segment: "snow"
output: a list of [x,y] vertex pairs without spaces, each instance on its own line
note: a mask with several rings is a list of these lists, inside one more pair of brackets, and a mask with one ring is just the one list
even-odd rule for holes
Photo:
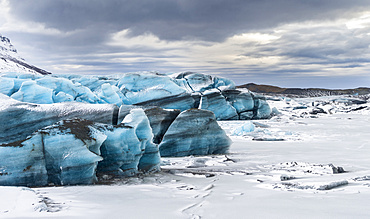
[[[26,189],[22,187],[0,187],[0,218],[98,218],[107,217],[116,218],[124,216],[128,218],[368,218],[370,214],[368,203],[370,196],[370,163],[368,157],[370,153],[370,131],[369,103],[346,105],[346,101],[332,101],[335,97],[322,97],[320,98],[284,99],[278,101],[266,100],[270,105],[277,108],[281,114],[269,120],[252,120],[255,130],[239,136],[231,135],[233,129],[244,125],[245,121],[223,121],[219,123],[233,141],[227,155],[192,156],[169,158],[162,158],[161,172],[146,176],[112,180],[108,185],[45,187]],[[316,107],[322,107],[326,103],[325,113],[309,114]],[[265,141],[253,140],[257,136],[261,138],[281,138],[285,141]],[[364,108],[355,111],[360,105]]]
[[14,72],[20,73],[24,73],[36,76],[40,74],[38,73],[45,74],[50,74],[50,73],[36,67],[28,64],[24,62],[24,59],[18,55],[17,51],[8,38],[0,34],[0,73],[9,72],[16,73]]
[[4,56],[7,55],[7,56],[11,56],[17,58],[21,58],[19,57],[18,56],[17,51],[13,45],[11,44],[10,39],[0,34],[0,54]]
[[4,187],[0,187],[1,192],[0,207],[0,214],[2,218],[6,218],[8,216],[21,218],[21,217],[32,214],[36,216],[43,212],[47,212],[47,206],[34,190],[29,188],[23,187]]

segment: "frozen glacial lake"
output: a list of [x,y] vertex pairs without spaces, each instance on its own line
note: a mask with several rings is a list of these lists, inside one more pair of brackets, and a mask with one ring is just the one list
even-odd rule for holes
[[247,122],[243,121],[223,121],[219,123],[231,137],[233,141],[229,154],[196,157],[162,158],[162,172],[148,176],[123,179],[104,185],[82,186],[47,187],[27,189],[23,187],[0,187],[0,218],[7,218],[370,218],[369,202],[370,198],[370,122],[369,109],[347,113],[340,112],[320,115],[316,117],[302,116],[287,107],[284,102],[273,102],[271,106],[275,106],[284,114],[269,120],[252,121],[255,127],[255,131],[238,136],[233,135],[234,130]]

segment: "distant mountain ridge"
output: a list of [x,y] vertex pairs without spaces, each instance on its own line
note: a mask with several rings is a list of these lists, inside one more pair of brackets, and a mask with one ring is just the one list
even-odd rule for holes
[[370,88],[365,87],[361,87],[352,89],[334,89],[312,88],[283,88],[276,86],[268,85],[264,85],[252,83],[241,85],[236,87],[241,88],[246,88],[252,92],[268,94],[277,94],[295,96],[300,96],[317,97],[321,96],[344,95],[365,95],[370,94]]
[[20,57],[15,48],[11,43],[9,38],[5,37],[0,34],[0,73],[9,72],[33,73],[37,73],[45,75],[52,73],[32,65],[26,63],[24,59]]

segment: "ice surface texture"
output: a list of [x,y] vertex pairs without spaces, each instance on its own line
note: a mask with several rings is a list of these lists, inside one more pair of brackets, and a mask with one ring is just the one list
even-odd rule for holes
[[36,132],[24,140],[0,145],[0,185],[44,186],[48,184],[61,185],[90,184],[96,182],[96,171],[98,166],[98,173],[112,173],[124,176],[130,176],[142,171],[142,172],[159,171],[160,158],[158,146],[152,142],[153,135],[151,129],[149,121],[142,109],[134,109],[125,119],[125,121],[119,125],[110,125],[82,119],[75,119],[63,120]]
[[145,110],[145,113],[149,120],[151,128],[152,126],[152,131],[154,135],[153,142],[157,144],[159,144],[162,140],[169,127],[177,117],[180,113],[180,111],[178,110],[173,110],[163,109],[159,107],[152,107],[154,108],[149,108]]
[[[221,154],[227,152],[231,144],[231,140],[227,136],[224,130],[220,128],[216,120],[215,115],[211,111],[199,109],[192,109],[181,112],[178,110],[163,109],[159,107],[147,107],[144,111],[149,120],[154,137],[153,142],[159,145],[161,156],[172,157],[195,155]],[[125,117],[129,110],[139,106],[120,106],[119,121],[124,117]]]
[[48,183],[52,183],[56,185],[83,184],[92,184],[95,180],[95,174],[97,163],[103,159],[99,156],[101,144],[106,140],[107,136],[94,127],[92,122],[88,120],[73,119],[71,120],[64,120],[41,130],[40,132],[43,137],[43,142],[42,142],[48,178]]
[[233,130],[231,135],[237,136],[241,136],[247,133],[253,132],[255,130],[255,126],[252,122],[248,121],[246,122],[241,126],[237,127]]
[[159,145],[160,153],[163,157],[174,156],[200,155],[215,154],[222,154],[227,152],[232,141],[228,137],[223,129],[219,126],[213,113],[210,111],[195,109],[190,109],[182,112],[170,126],[164,136],[162,141]]
[[73,102],[68,102],[52,104],[35,104],[17,101],[4,95],[0,95],[0,121],[2,121],[0,127],[0,143],[7,143],[24,139],[35,131],[55,123],[64,119],[74,118],[76,117],[91,120],[91,121],[109,124],[114,124],[114,119],[115,111],[118,112],[118,107],[111,104],[92,104]]
[[257,97],[246,90],[236,90],[233,82],[229,80],[195,73],[183,73],[173,77],[156,73],[132,73],[117,77],[107,78],[100,77],[74,76],[55,77],[30,74],[9,74],[1,74],[0,100],[0,157],[4,158],[0,165],[0,185],[24,185],[29,186],[53,184],[57,185],[80,184],[90,184],[96,181],[96,173],[129,176],[142,172],[159,171],[160,156],[180,156],[218,154],[228,152],[231,141],[215,120],[238,119],[245,112],[252,118],[269,118],[269,108],[262,97]]
[[[96,174],[110,174],[122,176],[132,176],[140,172],[151,172],[159,170],[160,158],[160,152],[165,156],[181,156],[215,154],[224,153],[228,151],[231,141],[219,126],[213,113],[207,110],[193,109],[184,111],[163,109],[158,107],[149,107],[142,109],[138,106],[132,106],[122,105],[118,111],[117,106],[110,104],[98,105],[72,102],[49,104],[33,104],[17,101],[4,95],[0,96],[3,103],[0,107],[0,115],[4,121],[1,127],[0,158],[0,185],[44,186],[49,184],[60,185],[89,184],[96,182]],[[158,143],[163,149],[159,152]],[[92,120],[81,119],[81,117],[87,118]]]
[[0,185],[4,185],[8,186],[12,185],[23,186],[39,186],[46,185],[48,178],[45,162],[43,149],[42,142],[42,135],[39,133],[35,133],[23,141],[14,142],[10,144],[0,144]]
[[214,112],[217,120],[243,119],[264,119],[270,117],[271,111],[268,105],[262,96],[257,96],[245,89],[235,89],[235,84],[230,80],[223,78],[198,73],[188,72],[171,75],[149,72],[142,73],[129,73],[121,75],[108,77],[69,75],[62,75],[58,77],[49,75],[45,76],[32,74],[17,74],[5,73],[0,75],[0,93],[4,94],[22,102],[41,104],[47,104],[72,101],[97,104],[113,104],[119,107],[123,105],[158,106],[167,109],[178,109],[182,111],[194,108],[205,109]]

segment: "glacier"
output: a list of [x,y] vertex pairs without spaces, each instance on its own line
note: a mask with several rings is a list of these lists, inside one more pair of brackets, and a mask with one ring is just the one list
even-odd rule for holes
[[214,115],[211,111],[195,109],[192,109],[181,112],[174,122],[170,126],[164,136],[159,146],[161,156],[165,157],[169,157],[176,156],[174,157],[186,156],[190,154],[194,155],[223,154],[228,152],[231,141],[222,128],[218,124]]
[[255,126],[252,122],[248,121],[246,122],[242,125],[238,127],[237,127],[233,130],[231,135],[236,136],[241,136],[247,133],[252,132],[255,130]]
[[18,101],[4,95],[0,94],[0,119],[2,122],[0,128],[0,143],[8,143],[19,140],[25,139],[27,136],[40,129],[53,124],[61,120],[78,117],[79,118],[91,120],[97,122],[109,124],[113,124],[115,120],[118,120],[113,116],[118,113],[118,107],[111,104],[91,104],[75,102],[67,102],[51,104],[36,104]]
[[9,143],[0,144],[0,157],[5,158],[0,161],[0,185],[7,185],[37,186],[54,185],[64,185],[91,184],[98,181],[96,174],[111,174],[121,176],[132,176],[140,172],[151,172],[159,170],[160,158],[159,150],[157,144],[152,143],[153,134],[152,134],[149,121],[142,109],[133,109],[125,118],[125,119],[120,125],[110,125],[77,118],[64,120],[43,128],[35,132],[25,139]]
[[48,104],[64,102],[78,102],[94,104],[113,104],[119,107],[123,105],[135,105],[143,107],[150,106],[156,106],[168,109],[177,109],[182,111],[194,108],[209,110],[215,113],[217,120],[254,119],[266,119],[271,117],[271,110],[268,105],[263,96],[254,94],[246,89],[237,89],[232,81],[225,78],[190,72],[175,74],[165,74],[154,72],[141,72],[139,73],[129,73],[104,77],[94,76],[68,75],[44,75],[28,73],[18,74],[20,73],[6,73],[0,74],[0,93],[9,96],[14,99],[24,102],[39,104]]
[[100,147],[103,141],[105,141],[107,137],[94,128],[92,122],[88,120],[74,119],[70,120],[63,120],[51,126],[44,128],[39,131],[42,136],[42,143],[44,156],[48,179],[48,183],[54,185],[90,184],[96,181],[95,174],[98,162],[104,159],[100,156]]
[[47,185],[48,177],[45,162],[42,144],[42,137],[40,133],[34,133],[27,138],[21,141],[18,141],[7,144],[0,144],[0,185],[9,186],[42,186]]
[[153,143],[153,135],[149,120],[145,113],[142,109],[132,109],[130,114],[126,116],[122,122],[123,123],[133,127],[136,135],[139,141],[141,146],[141,150],[143,153],[139,160],[138,167],[141,171],[148,172],[159,170],[160,157],[159,152],[158,145]]
[[199,109],[203,109],[208,110],[213,112],[218,120],[236,120],[238,119],[238,115],[236,109],[228,102],[226,100],[222,94],[216,89],[212,90],[209,90],[205,92],[201,98],[200,103]]
[[8,39],[0,35],[0,185],[11,186],[35,186],[93,184],[110,177],[125,177],[160,171],[161,157],[172,157],[196,155],[223,154],[227,153],[232,142],[216,120],[263,119],[271,118],[271,110],[263,96],[259,96],[245,89],[237,89],[233,81],[225,78],[192,72],[166,74],[155,72],[138,72],[107,76],[77,75],[55,75],[24,62]]
[[106,177],[125,177],[160,171],[161,157],[172,157],[196,155],[226,154],[232,142],[218,124],[216,120],[262,119],[271,117],[271,110],[264,97],[252,93],[245,89],[236,89],[234,83],[227,79],[191,72],[170,75],[153,72],[144,72],[102,77],[94,76],[64,75],[44,75],[32,73],[0,73],[0,138],[0,158],[11,157],[0,162],[0,185],[13,185],[34,186],[92,184]]
[[3,123],[0,127],[0,158],[11,157],[0,162],[0,185],[27,186],[93,184],[98,181],[98,176],[133,176],[139,173],[147,173],[160,171],[161,156],[178,156],[201,155],[224,153],[228,151],[231,141],[217,123],[215,116],[211,111],[199,109],[192,109],[183,111],[150,106],[144,107],[132,105],[123,105],[119,107],[114,104],[97,104],[74,102],[68,102],[48,104],[39,104],[23,102],[14,99],[0,93],[0,118]]

